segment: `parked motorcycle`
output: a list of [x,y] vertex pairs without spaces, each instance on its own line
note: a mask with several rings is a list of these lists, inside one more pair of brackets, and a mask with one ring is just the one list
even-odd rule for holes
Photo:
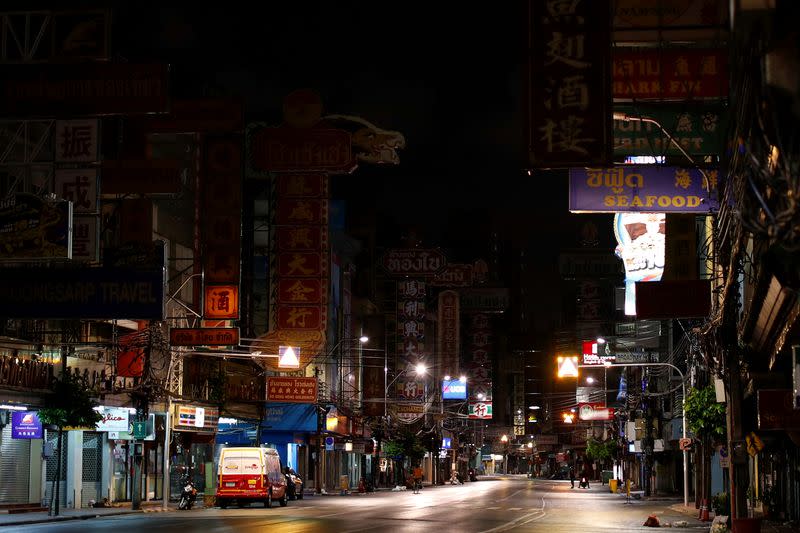
[[197,494],[197,490],[190,479],[187,479],[182,490],[178,506],[178,510],[190,510],[194,504],[196,500]]

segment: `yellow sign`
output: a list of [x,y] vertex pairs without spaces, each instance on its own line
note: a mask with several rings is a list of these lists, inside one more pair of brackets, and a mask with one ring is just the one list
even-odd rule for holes
[[578,377],[579,372],[578,369],[578,356],[570,356],[564,357],[560,356],[557,358],[558,368],[558,377]]

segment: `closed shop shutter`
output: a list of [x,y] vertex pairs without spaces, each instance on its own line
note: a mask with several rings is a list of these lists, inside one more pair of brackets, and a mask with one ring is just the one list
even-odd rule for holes
[[[47,458],[46,465],[46,497],[45,504],[49,504],[52,500],[53,492],[53,482],[56,478],[56,472],[58,457],[58,453],[54,453],[52,456]],[[60,507],[64,507],[66,500],[66,486],[67,450],[67,432],[64,432],[62,443],[61,458],[62,456],[60,479],[60,488],[59,493]],[[58,431],[48,431],[47,436],[47,442],[52,444],[54,450],[56,449],[58,441]]]
[[12,426],[9,424],[4,426],[0,435],[0,503],[29,503],[30,452],[30,439],[12,439]]
[[102,492],[101,481],[103,440],[102,433],[92,432],[83,432],[82,487],[82,499],[83,505],[87,505],[90,500],[100,501],[102,499],[101,490]]

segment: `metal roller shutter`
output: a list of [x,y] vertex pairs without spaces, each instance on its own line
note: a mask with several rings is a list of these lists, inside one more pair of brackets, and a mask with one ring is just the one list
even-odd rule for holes
[[12,428],[9,424],[4,426],[0,435],[0,503],[29,503],[30,449],[30,439],[12,439]]

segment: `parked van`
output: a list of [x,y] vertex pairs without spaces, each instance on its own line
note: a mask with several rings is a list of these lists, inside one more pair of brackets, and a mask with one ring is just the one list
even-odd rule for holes
[[241,448],[223,448],[220,452],[218,467],[218,484],[216,496],[217,505],[224,509],[235,500],[238,505],[254,502],[263,502],[265,507],[271,507],[273,501],[278,501],[281,506],[286,506],[288,502],[285,477],[281,470],[280,459],[277,450],[271,448],[251,447]]

